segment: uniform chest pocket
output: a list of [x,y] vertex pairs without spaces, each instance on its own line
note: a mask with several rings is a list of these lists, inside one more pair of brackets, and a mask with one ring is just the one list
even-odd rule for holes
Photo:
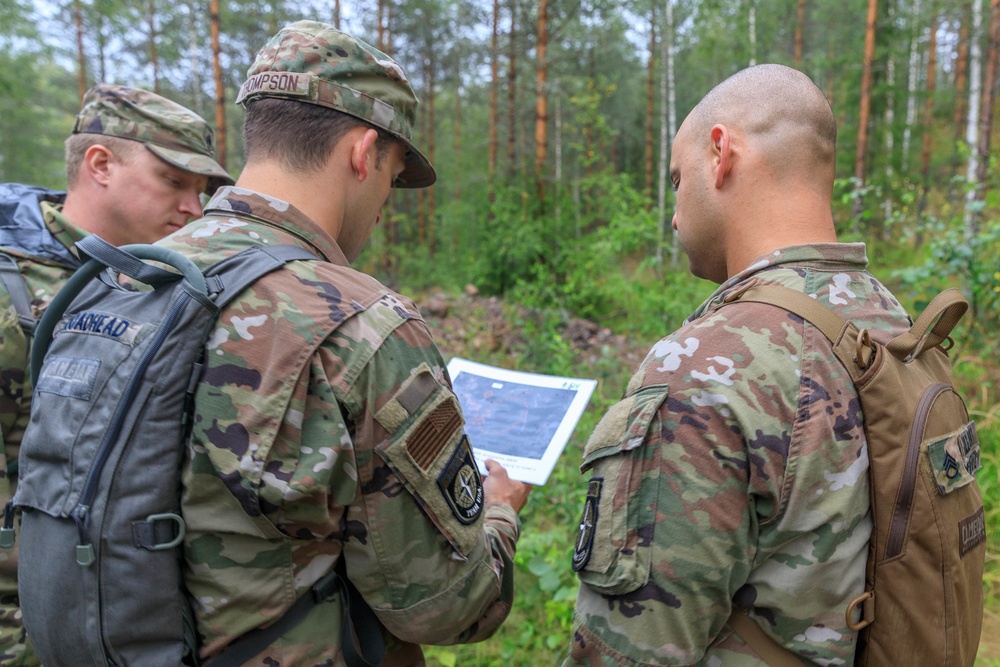
[[573,566],[582,582],[603,593],[615,595],[633,591],[645,585],[649,579],[653,533],[655,527],[659,477],[659,438],[657,411],[668,396],[668,385],[656,385],[643,388],[619,402],[608,411],[596,428],[586,446],[581,472],[589,475],[587,491],[573,554]]

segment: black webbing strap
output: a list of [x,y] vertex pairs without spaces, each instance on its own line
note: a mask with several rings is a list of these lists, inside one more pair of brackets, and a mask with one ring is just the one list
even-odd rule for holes
[[19,323],[26,337],[32,337],[37,321],[32,315],[30,303],[30,297],[25,283],[15,259],[6,253],[0,252],[0,281],[10,296],[18,317]]
[[281,618],[269,626],[252,630],[236,640],[220,654],[202,663],[201,667],[239,667],[249,661],[290,630],[308,615],[313,608],[328,601],[338,592],[343,603],[343,619],[341,631],[342,652],[347,667],[375,667],[381,664],[384,656],[384,641],[380,625],[374,613],[347,577],[343,557],[339,557],[336,567],[313,585],[309,591],[293,604]]
[[95,259],[105,265],[138,281],[151,286],[155,288],[173,283],[180,279],[180,275],[151,265],[95,235],[91,235],[76,243],[77,249],[87,256]]

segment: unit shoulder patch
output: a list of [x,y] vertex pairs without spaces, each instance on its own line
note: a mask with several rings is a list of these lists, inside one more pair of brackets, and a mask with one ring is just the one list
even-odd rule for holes
[[484,491],[482,481],[466,435],[463,435],[460,442],[437,478],[437,483],[455,518],[461,523],[467,525],[476,521],[481,514],[484,506]]

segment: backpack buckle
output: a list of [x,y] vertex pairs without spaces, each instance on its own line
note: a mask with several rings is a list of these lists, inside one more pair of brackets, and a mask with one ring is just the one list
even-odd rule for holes
[[876,355],[875,345],[871,340],[868,329],[862,329],[857,333],[855,354],[853,360],[861,370],[867,370],[871,365]]
[[151,514],[143,521],[136,521],[132,523],[133,540],[134,545],[152,551],[160,551],[167,550],[177,547],[182,543],[185,533],[186,525],[182,517],[174,513]]
[[[850,602],[845,613],[846,624],[849,629],[856,632],[870,625],[874,620],[875,614],[874,591],[867,591]],[[860,613],[857,621],[854,620],[852,612],[857,608],[860,608]]]

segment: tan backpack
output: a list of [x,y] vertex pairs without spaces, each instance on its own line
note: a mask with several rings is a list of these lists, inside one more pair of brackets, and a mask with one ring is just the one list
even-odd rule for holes
[[[849,628],[860,631],[855,664],[865,666],[917,664],[941,666],[973,666],[980,639],[983,614],[983,575],[986,540],[984,506],[975,475],[981,464],[977,432],[963,401],[952,385],[951,364],[945,352],[952,346],[949,335],[969,305],[956,289],[947,290],[934,298],[908,331],[883,346],[806,294],[776,285],[752,285],[726,297],[726,303],[757,302],[777,306],[809,321],[829,338],[859,393],[869,451],[872,531],[866,570],[866,590],[845,611]],[[773,640],[744,612],[734,609],[729,625],[772,667],[802,665],[796,656]]]

